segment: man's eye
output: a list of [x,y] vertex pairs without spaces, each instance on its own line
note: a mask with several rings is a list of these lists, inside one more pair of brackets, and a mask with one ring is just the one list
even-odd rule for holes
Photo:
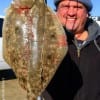
[[63,6],[69,8],[69,6],[67,5]]
[[80,6],[77,6],[77,8],[82,9],[84,7]]
[[59,8],[64,9],[66,9],[70,7],[67,5],[62,5],[64,6],[60,6]]

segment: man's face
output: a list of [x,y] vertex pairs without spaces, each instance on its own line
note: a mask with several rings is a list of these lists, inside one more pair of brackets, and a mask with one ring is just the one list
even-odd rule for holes
[[65,29],[69,29],[68,30],[73,32],[74,33],[78,33],[83,31],[84,29],[85,24],[88,16],[88,13],[86,7],[81,3],[77,2],[77,0],[76,1],[74,0],[62,0],[59,4],[57,10],[57,14],[63,26],[67,28]]

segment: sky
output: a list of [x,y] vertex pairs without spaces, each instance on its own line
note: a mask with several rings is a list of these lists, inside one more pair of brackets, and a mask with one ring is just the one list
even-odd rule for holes
[[[93,4],[93,7],[92,12],[90,12],[92,16],[100,16],[100,1],[99,0],[92,0]],[[5,0],[5,3],[0,3],[0,16],[5,16],[6,14],[6,10],[9,6],[10,5],[12,0]],[[48,6],[51,7],[52,11],[53,9],[54,11],[55,7],[53,3],[54,0],[47,0]],[[97,2],[99,1],[99,3]]]

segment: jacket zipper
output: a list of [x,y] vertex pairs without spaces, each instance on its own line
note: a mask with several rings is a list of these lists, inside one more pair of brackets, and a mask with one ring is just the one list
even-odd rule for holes
[[81,48],[77,47],[77,55],[79,59],[80,57],[80,52]]

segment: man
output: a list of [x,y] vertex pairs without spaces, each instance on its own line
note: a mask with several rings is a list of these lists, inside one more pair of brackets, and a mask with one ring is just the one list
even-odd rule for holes
[[90,0],[54,0],[55,5],[56,7],[57,15],[63,26],[66,32],[66,33],[68,40],[69,50],[59,67],[53,78],[47,88],[47,90],[54,100],[100,100],[100,28],[98,24],[91,19],[90,20],[89,14],[93,7],[93,6]]

